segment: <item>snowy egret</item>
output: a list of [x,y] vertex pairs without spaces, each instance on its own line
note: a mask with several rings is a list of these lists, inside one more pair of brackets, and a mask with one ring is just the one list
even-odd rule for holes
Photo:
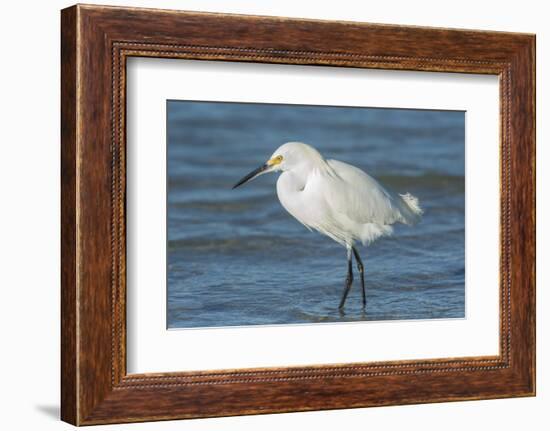
[[277,181],[277,195],[283,207],[295,218],[310,230],[314,229],[346,247],[347,251],[347,275],[339,309],[343,308],[353,281],[352,256],[354,256],[361,279],[363,309],[366,305],[364,266],[354,243],[360,242],[365,246],[383,235],[390,235],[393,230],[391,225],[397,222],[412,225],[418,222],[422,214],[418,199],[410,194],[396,194],[389,191],[361,169],[337,160],[327,160],[312,146],[299,142],[288,142],[279,147],[265,163],[241,179],[233,188],[238,187],[265,173],[278,171],[282,172]]

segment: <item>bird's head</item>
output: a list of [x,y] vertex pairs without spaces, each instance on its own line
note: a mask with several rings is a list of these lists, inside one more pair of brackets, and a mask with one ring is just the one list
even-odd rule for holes
[[307,163],[312,163],[323,159],[319,152],[314,148],[309,145],[299,142],[287,142],[279,147],[265,163],[241,179],[233,188],[236,188],[268,172],[285,171]]

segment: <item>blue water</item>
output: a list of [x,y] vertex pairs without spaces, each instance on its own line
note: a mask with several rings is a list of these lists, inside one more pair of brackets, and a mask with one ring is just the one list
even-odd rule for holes
[[[465,118],[463,112],[440,111],[167,101],[168,157],[168,328],[407,319],[463,318],[465,310],[464,209]],[[358,273],[342,314],[338,309],[346,272],[346,250],[330,239],[307,229],[286,213],[277,199],[275,187],[277,174],[265,175],[235,190],[231,187],[243,176],[264,162],[278,146],[287,141],[302,141],[313,145],[327,158],[337,159],[356,165],[396,192],[409,192],[418,197],[425,212],[422,221],[415,227],[395,225],[394,236],[380,239],[367,248],[359,246],[366,269],[367,309],[362,309]]]

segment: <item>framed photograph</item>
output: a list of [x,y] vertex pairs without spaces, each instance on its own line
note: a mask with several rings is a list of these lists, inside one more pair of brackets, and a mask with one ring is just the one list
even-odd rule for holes
[[62,56],[62,346],[61,417],[70,424],[83,425],[528,396],[535,395],[535,35],[524,34],[81,5],[62,10],[61,42]]

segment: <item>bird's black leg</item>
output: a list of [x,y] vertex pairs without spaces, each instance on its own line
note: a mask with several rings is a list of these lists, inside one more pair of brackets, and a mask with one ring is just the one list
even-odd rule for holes
[[364,267],[362,261],[358,252],[356,248],[352,246],[353,253],[355,257],[357,265],[358,270],[360,274],[361,279],[362,291],[362,303],[364,309],[366,306],[366,294],[365,290],[364,271]]
[[348,270],[347,274],[345,287],[343,293],[339,306],[339,309],[342,310],[351,287],[353,281],[352,260],[351,249],[348,249],[348,255],[347,253],[348,263]]

